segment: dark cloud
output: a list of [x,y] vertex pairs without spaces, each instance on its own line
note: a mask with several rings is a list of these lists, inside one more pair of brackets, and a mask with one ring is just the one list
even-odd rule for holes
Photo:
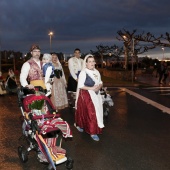
[[[17,50],[23,52],[27,52],[31,44],[35,42],[39,43],[44,52],[49,52],[49,37],[48,35],[49,31],[53,31],[54,35],[52,38],[52,48],[58,52],[66,52],[71,53],[77,47],[81,48],[83,52],[88,52],[92,49],[95,49],[95,45],[102,44],[107,45],[121,43],[116,40],[117,31],[123,28],[131,30],[136,29],[140,31],[150,32],[156,35],[168,32],[170,20],[169,13],[170,0],[164,0],[163,1],[157,0],[152,1],[150,0],[86,0],[43,0],[39,1],[31,0],[17,0],[13,1],[9,0],[0,0],[0,37],[2,50]],[[161,53],[160,49],[157,50]]]

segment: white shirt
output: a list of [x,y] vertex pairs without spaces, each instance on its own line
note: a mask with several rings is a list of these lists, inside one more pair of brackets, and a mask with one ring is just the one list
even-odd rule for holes
[[[22,67],[21,70],[20,76],[20,80],[21,86],[25,87],[26,86],[28,85],[27,79],[29,72],[30,68],[30,64],[27,62],[25,62]],[[38,64],[38,66],[41,68],[40,60],[38,61],[33,60]]]
[[75,75],[79,72],[77,71],[81,71],[83,66],[83,59],[75,57],[73,57],[69,59],[68,62],[68,67],[71,75],[76,81],[77,79],[77,75]]

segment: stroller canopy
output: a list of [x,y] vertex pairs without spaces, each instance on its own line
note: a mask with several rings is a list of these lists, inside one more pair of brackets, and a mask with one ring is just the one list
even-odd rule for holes
[[55,108],[52,103],[50,99],[44,95],[40,95],[32,94],[30,95],[25,97],[23,101],[24,110],[27,112],[30,112],[31,110],[29,106],[31,106],[29,105],[36,101],[40,101],[44,100],[44,101],[48,102],[52,109],[55,110]]

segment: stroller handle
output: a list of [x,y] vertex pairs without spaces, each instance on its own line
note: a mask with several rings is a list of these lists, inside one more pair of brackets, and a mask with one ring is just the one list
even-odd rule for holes
[[27,87],[21,87],[21,91],[25,92],[23,93],[26,94],[24,93],[29,94],[35,94],[36,90],[40,91],[38,92],[47,93],[45,92],[47,91],[40,86],[34,86],[34,89],[30,89]]

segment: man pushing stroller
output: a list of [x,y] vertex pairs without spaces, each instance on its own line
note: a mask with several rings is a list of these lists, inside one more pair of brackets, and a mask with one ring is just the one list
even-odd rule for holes
[[40,59],[40,48],[39,46],[35,44],[36,45],[32,45],[30,49],[30,52],[32,56],[29,60],[24,63],[21,69],[20,80],[21,85],[22,87],[26,87],[30,89],[34,89],[34,86],[40,86],[44,89],[46,89],[43,78],[43,74],[42,67],[43,63]]
[[[28,61],[24,63],[21,69],[20,82],[22,87],[18,93],[19,104],[22,114],[24,117],[23,128],[24,134],[29,134],[31,130],[31,134],[30,137],[32,138],[30,142],[30,147],[25,151],[21,145],[18,149],[19,156],[22,162],[27,162],[27,155],[23,156],[23,154],[33,149],[36,149],[32,143],[34,137],[38,144],[40,152],[37,156],[40,158],[40,162],[48,161],[52,169],[56,169],[54,166],[64,161],[69,160],[65,156],[65,150],[55,145],[56,141],[58,138],[58,134],[56,134],[51,138],[43,138],[44,135],[48,133],[58,132],[59,129],[65,138],[68,137],[73,137],[69,126],[66,121],[63,121],[56,113],[55,108],[52,104],[49,98],[45,96],[45,93],[38,93],[35,91],[37,87],[42,88],[43,90],[47,89],[44,82],[43,71],[42,66],[43,68],[43,63],[40,59],[40,47],[37,45],[31,45],[30,52],[32,56]],[[29,89],[26,91],[34,91],[34,94],[25,95],[22,89]],[[69,161],[69,164],[72,164],[72,161]],[[69,165],[68,167],[73,167]],[[68,161],[67,164],[68,166]]]

